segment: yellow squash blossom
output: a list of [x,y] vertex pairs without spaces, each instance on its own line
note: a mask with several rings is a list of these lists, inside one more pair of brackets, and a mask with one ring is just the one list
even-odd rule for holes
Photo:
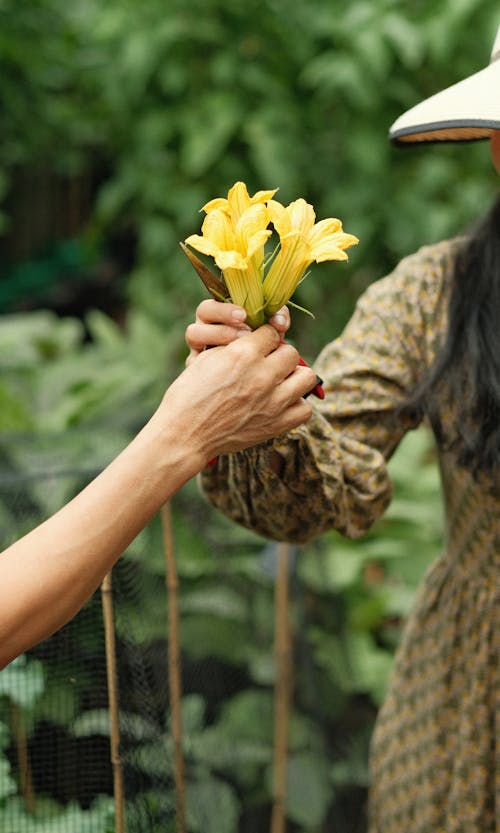
[[[236,182],[228,192],[227,197],[214,199],[202,206],[205,214],[201,235],[191,235],[184,242],[201,253],[212,256],[221,270],[231,301],[246,308],[248,325],[254,329],[288,302],[311,263],[329,260],[347,260],[345,250],[359,241],[354,235],[343,233],[341,220],[329,218],[316,223],[314,208],[301,197],[285,207],[273,198],[277,189],[257,191],[253,196],[249,196],[246,183]],[[266,242],[272,233],[271,224],[279,237],[279,251],[265,275],[264,251]]]
[[263,284],[266,316],[271,316],[282,306],[288,302],[312,261],[321,262],[329,260],[348,260],[345,249],[360,242],[355,236],[343,232],[341,220],[328,218],[316,223],[314,207],[301,198],[285,206],[271,198],[267,204],[270,219],[280,238],[281,247],[266,276]]
[[[267,228],[269,224],[269,215],[264,201],[256,201],[246,204],[239,198],[233,207],[229,198],[227,211],[223,200],[217,201],[219,205],[205,206],[208,211],[202,226],[202,235],[191,235],[184,242],[202,253],[212,256],[221,270],[231,298],[234,303],[243,306],[247,312],[247,322],[253,329],[265,322],[264,309],[263,280],[264,246],[272,231]],[[260,192],[268,194],[273,192]]]
[[204,205],[202,209],[207,214],[214,210],[220,210],[225,212],[232,220],[234,227],[247,209],[254,205],[265,204],[273,197],[277,190],[262,190],[257,192],[251,197],[249,196],[246,184],[238,180],[231,188],[228,192],[227,198],[215,198]]

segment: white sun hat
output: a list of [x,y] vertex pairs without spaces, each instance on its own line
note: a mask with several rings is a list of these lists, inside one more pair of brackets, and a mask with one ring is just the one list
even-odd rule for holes
[[489,65],[480,71],[423,101],[406,112],[396,120],[389,130],[389,138],[391,142],[398,145],[422,142],[453,141],[468,141],[489,138],[495,130],[500,130],[500,26],[494,44]]

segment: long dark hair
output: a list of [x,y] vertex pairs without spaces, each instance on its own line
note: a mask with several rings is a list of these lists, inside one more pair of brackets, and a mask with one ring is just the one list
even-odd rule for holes
[[[477,475],[483,472],[491,475],[500,464],[500,198],[499,196],[486,216],[468,236],[459,252],[455,265],[454,281],[450,299],[448,329],[444,343],[427,377],[414,393],[410,405],[428,417],[438,439],[443,443],[445,433],[448,440],[447,448],[456,452],[459,463]],[[446,400],[451,403],[452,427],[443,425],[443,392]]]

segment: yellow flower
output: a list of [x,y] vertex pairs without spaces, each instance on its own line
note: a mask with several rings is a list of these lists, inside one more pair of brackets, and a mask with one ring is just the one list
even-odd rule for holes
[[219,210],[223,211],[230,216],[235,227],[238,221],[245,211],[253,205],[261,204],[265,205],[274,195],[278,189],[270,190],[262,190],[257,192],[251,197],[249,196],[246,184],[238,180],[231,188],[228,192],[227,198],[215,198],[204,205],[202,209],[207,214],[214,210]]
[[304,275],[309,265],[314,261],[319,263],[328,260],[348,260],[345,249],[360,242],[355,236],[343,232],[341,220],[328,218],[316,223],[314,207],[301,198],[285,206],[271,198],[267,203],[269,218],[273,224],[280,238],[281,247],[266,276],[263,284],[266,316],[271,316],[282,306],[288,302]]
[[269,217],[266,205],[260,200],[246,204],[241,187],[236,197],[235,186],[229,193],[226,207],[223,200],[211,202],[219,204],[210,206],[202,226],[202,235],[191,235],[184,242],[200,252],[212,256],[221,270],[232,300],[236,304],[243,306],[247,312],[247,323],[253,328],[260,326],[264,321],[263,272],[264,244],[273,231],[267,229]]
[[[316,223],[314,208],[301,198],[285,206],[273,199],[277,189],[257,191],[253,196],[249,196],[246,184],[240,181],[234,184],[225,198],[216,198],[205,204],[202,209],[206,214],[202,227],[202,234],[189,236],[184,242],[200,252],[212,257],[221,270],[231,300],[247,310],[247,323],[254,329],[289,301],[310,264],[327,260],[347,260],[345,249],[359,242],[356,237],[343,232],[341,220],[329,218]],[[264,253],[265,244],[273,232],[268,227],[271,222],[279,237],[279,251],[265,276]]]

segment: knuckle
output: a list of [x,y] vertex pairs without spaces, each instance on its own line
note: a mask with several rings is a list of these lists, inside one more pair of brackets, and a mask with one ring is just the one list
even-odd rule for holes
[[279,345],[281,337],[274,327],[270,324],[267,323],[262,325],[259,329],[255,331],[256,335],[256,339],[263,340],[265,339],[269,341],[272,347],[274,345],[273,349]]
[[236,330],[228,325],[222,324],[218,326],[218,333],[219,343],[227,345],[236,339],[238,334]]
[[305,400],[303,400],[303,407],[302,409],[304,421],[305,421],[309,420],[312,416],[313,414],[313,410],[312,405]]
[[190,346],[195,342],[196,338],[196,334],[198,327],[195,323],[191,323],[186,327],[185,336],[186,343]]
[[196,314],[197,318],[204,319],[207,313],[207,305],[210,309],[210,300],[205,299],[197,306],[196,310]]
[[298,363],[299,357],[299,353],[297,349],[292,345],[288,344],[284,345],[284,346],[287,352],[287,357],[289,357],[290,361],[294,361],[297,365]]
[[289,428],[297,427],[310,419],[313,413],[312,407],[306,400],[302,400],[291,411],[289,422]]
[[273,327],[270,325],[266,325],[267,328],[268,326],[269,333],[276,346],[280,345],[281,340],[281,336],[279,332]]
[[210,298],[202,301],[197,308],[197,319],[204,324],[209,324],[218,323],[224,320],[225,305]]
[[255,361],[259,354],[258,349],[253,339],[249,338],[239,338],[234,340],[230,346],[240,356],[246,360]]
[[242,375],[251,367],[254,372],[254,356],[248,344],[244,344],[245,339],[237,339],[229,344],[226,348],[229,354],[230,350],[231,363],[235,372]]
[[317,382],[317,378],[316,374],[312,368],[307,368],[306,371],[306,377],[308,381],[310,384],[311,388],[315,386]]

